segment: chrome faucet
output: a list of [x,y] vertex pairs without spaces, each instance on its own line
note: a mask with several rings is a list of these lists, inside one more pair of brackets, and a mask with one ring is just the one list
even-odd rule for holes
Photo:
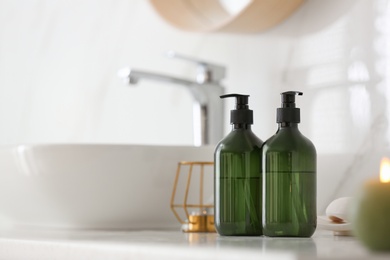
[[193,107],[193,123],[194,145],[196,146],[217,144],[223,137],[223,127],[224,115],[223,102],[221,102],[220,97],[224,92],[223,87],[220,82],[225,76],[226,72],[226,68],[222,66],[210,63],[185,56],[169,51],[167,57],[180,59],[192,62],[197,65],[197,73],[195,81],[188,80],[160,74],[132,69],[130,68],[125,68],[119,71],[118,75],[124,79],[128,84],[137,84],[140,79],[147,79],[178,84],[187,88],[190,92],[194,100]]

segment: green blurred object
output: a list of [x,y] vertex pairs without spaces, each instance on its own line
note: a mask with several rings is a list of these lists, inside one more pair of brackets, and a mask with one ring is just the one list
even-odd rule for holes
[[217,145],[215,152],[215,225],[218,234],[226,236],[247,236],[262,235],[261,218],[261,206],[262,182],[260,170],[260,148],[263,143],[251,130],[251,125],[253,122],[253,116],[252,111],[248,107],[248,95],[243,95],[233,94],[222,96],[222,98],[229,97],[236,97],[237,101],[236,110],[231,110],[231,123],[233,127],[232,131]]
[[316,151],[312,142],[301,134],[298,128],[298,124],[300,121],[300,109],[295,107],[295,94],[303,95],[301,92],[293,92],[291,91],[282,93],[282,108],[278,108],[277,119],[279,126],[276,134],[267,140],[262,147],[262,160],[261,165],[263,180],[263,217],[262,221],[264,235],[274,237],[311,237],[315,231],[317,223],[316,204]]
[[352,214],[352,220],[353,232],[358,239],[368,248],[373,251],[390,251],[390,183],[382,183],[378,182],[367,182],[362,191],[359,195]]

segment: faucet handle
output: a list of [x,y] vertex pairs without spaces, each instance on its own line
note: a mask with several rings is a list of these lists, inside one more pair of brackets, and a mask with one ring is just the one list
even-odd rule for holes
[[226,67],[219,65],[200,60],[195,58],[184,55],[178,54],[174,51],[168,51],[166,55],[170,58],[174,58],[183,60],[195,63],[197,66],[198,73],[197,71],[196,81],[200,84],[209,83],[219,83],[220,81],[221,80],[225,78],[226,72]]

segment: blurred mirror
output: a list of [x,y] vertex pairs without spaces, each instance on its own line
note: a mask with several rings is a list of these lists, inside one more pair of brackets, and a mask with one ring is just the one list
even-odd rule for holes
[[305,0],[291,0],[287,1],[281,0],[191,0],[172,0],[168,1],[150,0],[150,2],[159,15],[170,24],[177,28],[188,31],[201,32],[218,32],[241,33],[254,33],[263,31],[272,27],[283,21],[293,13]]

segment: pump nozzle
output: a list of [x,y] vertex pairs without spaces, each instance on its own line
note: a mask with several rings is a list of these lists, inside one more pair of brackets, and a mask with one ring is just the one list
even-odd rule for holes
[[303,94],[302,92],[296,91],[289,91],[281,93],[281,108],[277,108],[277,123],[299,123],[300,121],[300,109],[296,107],[295,100],[295,96],[298,95],[302,96]]
[[236,99],[236,109],[248,109],[248,101],[249,95],[233,94],[225,94],[227,95],[223,95],[219,97],[222,98],[235,97]]
[[223,95],[219,97],[222,98],[235,97],[236,99],[236,105],[234,110],[231,110],[231,124],[253,124],[253,111],[249,110],[248,101],[249,95],[233,94],[226,94],[228,95]]

